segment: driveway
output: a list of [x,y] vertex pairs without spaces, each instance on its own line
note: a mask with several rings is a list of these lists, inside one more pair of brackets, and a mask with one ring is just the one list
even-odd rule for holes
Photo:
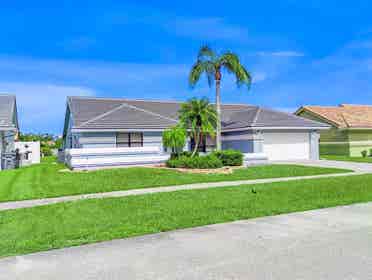
[[296,160],[294,161],[274,161],[271,163],[280,164],[296,164],[310,166],[326,167],[337,168],[354,170],[356,172],[368,173],[372,173],[372,163],[367,163],[351,162],[343,161],[321,160]]
[[200,279],[204,280],[211,279],[281,279],[285,280],[298,279],[305,280],[324,279],[372,279],[372,203],[304,212],[201,227],[94,244],[4,259],[0,260],[0,279],[55,279],[77,279],[81,280],[90,279],[152,279]]

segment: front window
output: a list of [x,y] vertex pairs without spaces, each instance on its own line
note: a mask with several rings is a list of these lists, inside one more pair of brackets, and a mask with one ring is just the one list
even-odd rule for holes
[[[198,147],[198,152],[203,152],[201,153],[210,152],[214,150],[216,146],[215,139],[209,136],[204,136],[206,135],[202,136],[201,137]],[[195,147],[195,142],[193,138],[191,138],[191,150],[193,151]]]
[[143,133],[139,132],[134,132],[136,133],[117,133],[116,140],[116,146],[119,147],[142,147],[143,145]]

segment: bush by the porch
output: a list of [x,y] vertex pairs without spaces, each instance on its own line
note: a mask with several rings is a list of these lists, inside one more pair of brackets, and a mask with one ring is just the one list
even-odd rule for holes
[[186,144],[186,139],[187,133],[186,135],[186,130],[180,126],[176,126],[164,131],[162,137],[163,146],[171,149],[172,154],[175,155],[179,155],[182,151],[183,148]]
[[169,159],[166,163],[167,167],[174,168],[182,168],[203,169],[208,169],[219,168],[223,167],[223,164],[221,160],[213,154],[208,154],[210,155],[202,156],[197,156],[191,157],[185,156],[181,156],[177,158]]
[[231,150],[228,150],[216,151],[212,153],[221,160],[224,166],[241,166],[243,163],[243,154],[240,152],[241,151],[229,149]]

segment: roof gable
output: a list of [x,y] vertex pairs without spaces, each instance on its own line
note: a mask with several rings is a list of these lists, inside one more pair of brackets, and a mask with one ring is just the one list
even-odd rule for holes
[[301,108],[298,112],[299,113],[304,110],[316,115],[328,122],[333,124],[337,127],[342,128],[372,128],[372,106],[368,105],[358,105],[342,104],[338,106],[305,106]]

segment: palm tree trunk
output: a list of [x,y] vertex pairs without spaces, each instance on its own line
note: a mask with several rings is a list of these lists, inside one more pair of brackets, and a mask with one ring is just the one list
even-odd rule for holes
[[194,136],[194,148],[193,152],[191,156],[192,157],[196,154],[197,150],[198,150],[199,142],[200,135],[197,133],[195,133]]
[[221,150],[221,108],[220,91],[220,87],[221,75],[219,72],[219,75],[216,75],[217,78],[215,82],[216,82],[216,107],[217,117],[216,136],[216,148],[217,150]]

